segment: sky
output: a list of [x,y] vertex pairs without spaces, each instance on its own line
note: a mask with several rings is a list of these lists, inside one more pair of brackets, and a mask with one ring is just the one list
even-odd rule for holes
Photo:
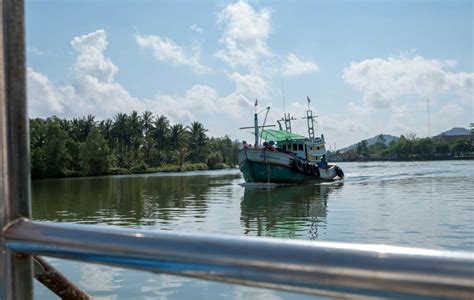
[[[39,1],[25,0],[29,117],[47,117],[53,115],[70,118],[93,114],[98,120],[114,117],[118,112],[149,111],[185,125],[198,120],[215,136],[229,135],[232,139],[252,140],[251,134],[238,128],[253,125],[254,102],[258,98],[258,111],[271,107],[266,124],[276,124],[286,111],[299,120],[292,122],[294,132],[307,135],[306,121],[301,119],[306,113],[308,96],[317,121],[316,134],[324,134],[329,148],[340,148],[381,133],[396,135],[413,133],[420,137],[437,134],[453,127],[468,127],[474,120],[474,14],[473,1],[217,1],[58,1]],[[265,116],[262,112],[259,116],[262,123]],[[430,113],[428,122],[428,101]]]

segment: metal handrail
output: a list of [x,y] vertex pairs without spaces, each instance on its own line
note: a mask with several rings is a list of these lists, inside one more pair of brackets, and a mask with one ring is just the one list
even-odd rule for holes
[[64,224],[23,220],[12,225],[5,231],[6,245],[12,251],[70,259],[170,274],[313,294],[340,297],[351,295],[360,295],[368,297],[402,297],[410,295],[472,299],[474,293],[474,253],[419,249],[381,245],[368,245],[292,240],[207,234],[188,234],[176,232],[133,230],[90,225]]

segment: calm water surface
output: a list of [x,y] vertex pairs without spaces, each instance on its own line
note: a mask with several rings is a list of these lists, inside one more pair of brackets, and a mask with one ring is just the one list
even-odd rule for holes
[[[36,220],[117,226],[150,230],[173,230],[189,232],[203,232],[258,236],[281,237],[295,239],[389,244],[407,246],[474,251],[474,161],[401,162],[340,163],[347,177],[343,182],[318,185],[294,186],[282,186],[271,188],[244,187],[239,170],[195,172],[184,174],[156,174],[91,178],[41,180],[33,181],[33,216]],[[310,296],[226,284],[165,275],[161,275],[49,258],[51,263],[95,298],[100,299],[256,299],[310,299]],[[47,299],[53,297],[50,292],[35,282],[35,299]]]

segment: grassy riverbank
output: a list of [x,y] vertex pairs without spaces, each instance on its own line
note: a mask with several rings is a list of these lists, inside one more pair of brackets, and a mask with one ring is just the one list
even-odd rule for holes
[[160,173],[181,172],[202,171],[213,170],[217,170],[230,169],[235,167],[229,164],[219,164],[213,168],[209,168],[206,164],[202,163],[190,164],[185,164],[181,166],[172,164],[169,164],[158,167],[137,167],[129,169],[123,168],[110,168],[107,173],[97,174],[92,175],[90,174],[67,170],[63,174],[56,176],[51,176],[46,178],[64,178],[87,177],[101,176],[114,175],[120,175],[143,174]]
[[229,169],[233,166],[225,164],[221,164],[211,169],[207,165],[203,163],[197,163],[195,164],[185,164],[181,166],[177,165],[170,164],[159,167],[152,167],[144,169],[132,169],[114,168],[110,170],[110,175],[115,175],[136,174],[156,173],[163,172],[182,172],[197,171],[210,170]]

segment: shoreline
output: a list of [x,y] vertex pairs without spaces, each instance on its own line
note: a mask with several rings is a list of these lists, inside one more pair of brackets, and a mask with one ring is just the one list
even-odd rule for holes
[[376,159],[370,159],[350,160],[333,160],[329,159],[331,163],[332,162],[418,162],[439,161],[451,161],[470,160],[474,160],[474,156],[470,157],[459,157],[445,158],[447,157],[436,159],[410,159],[406,160]]
[[[198,163],[199,164],[186,164],[181,167],[177,165],[168,165],[160,167],[155,167],[147,168],[147,170],[134,171],[127,169],[122,169],[116,168],[107,173],[94,175],[80,175],[75,176],[73,175],[67,176],[47,177],[35,178],[31,177],[32,180],[55,179],[81,178],[110,176],[133,175],[140,175],[160,173],[180,173],[184,172],[207,171],[213,171],[233,169],[238,169],[238,166],[225,165],[215,168],[210,169],[207,165]],[[447,158],[423,160],[331,160],[332,163],[356,163],[379,162],[419,162],[442,161],[460,161],[467,160],[469,161],[474,160],[474,157],[466,157],[462,158]]]
[[140,170],[134,171],[129,169],[117,168],[112,169],[110,172],[101,174],[91,175],[92,174],[83,175],[77,174],[77,175],[46,177],[35,178],[31,177],[31,180],[56,179],[80,178],[95,177],[126,175],[141,175],[159,173],[179,173],[183,172],[206,171],[233,169],[237,167],[229,165],[224,164],[216,168],[210,168],[204,164],[199,163],[197,164],[186,164],[182,166],[174,165],[168,165],[160,167],[152,167],[145,170]]

